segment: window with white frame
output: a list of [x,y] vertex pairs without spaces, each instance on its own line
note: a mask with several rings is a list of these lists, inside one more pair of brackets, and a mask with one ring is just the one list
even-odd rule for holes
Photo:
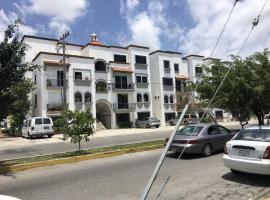
[[147,83],[148,82],[148,78],[147,74],[136,74],[136,83]]

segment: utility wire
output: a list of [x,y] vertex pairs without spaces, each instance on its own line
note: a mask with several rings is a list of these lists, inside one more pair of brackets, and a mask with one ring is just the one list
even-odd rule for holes
[[[147,185],[141,198],[141,200],[145,200],[147,197],[155,180],[158,173],[163,162],[165,158],[165,155],[163,158],[163,153],[160,158],[158,163]],[[226,21],[218,38],[214,48],[211,54],[211,58],[224,32],[230,18],[233,12],[234,8],[239,1],[240,0],[235,0],[235,1],[232,8]],[[169,181],[172,173],[176,167],[176,164],[175,164],[171,171],[171,172],[161,188],[160,192],[159,192],[157,197],[156,200],[158,200]],[[199,83],[197,82],[194,91],[193,89],[193,93],[187,105],[186,104],[186,109],[188,108],[191,103],[195,98],[195,96]],[[180,159],[183,152],[182,152],[179,157],[178,160]],[[179,124],[178,126],[180,126],[180,123],[179,122],[176,124]],[[165,149],[164,151],[167,150],[167,145]],[[170,140],[167,142],[170,143],[169,141],[171,141],[171,137]],[[175,132],[172,133],[175,134]],[[166,144],[169,145],[171,144]],[[176,127],[178,128],[180,127]],[[175,131],[177,131],[176,129]],[[184,152],[184,149],[183,150]]]
[[224,25],[221,32],[220,33],[220,34],[217,40],[211,53],[209,57],[212,58],[213,55],[220,40],[225,30],[225,28],[226,28],[229,21],[232,15],[234,9],[236,5],[239,0],[236,0],[234,3],[233,7],[232,7],[230,12]]
[[[259,23],[259,19],[265,7],[268,2],[268,0],[266,0],[258,16],[254,20],[252,23],[252,26],[245,39],[242,44],[237,53],[237,57],[238,56],[245,46],[250,37],[251,34],[254,29],[258,24]],[[202,120],[213,101],[223,84],[232,68],[232,65],[230,65],[220,84],[216,90],[212,98],[208,104],[204,112],[199,121],[200,124]],[[156,200],[158,200],[161,195],[162,191],[164,191],[165,186],[167,185],[171,177],[171,175],[175,169],[176,167],[176,161],[174,165],[174,166],[168,176],[157,197]],[[179,156],[177,160],[179,160],[182,156],[186,148],[186,146],[185,146]],[[193,132],[193,133],[197,130],[198,132],[198,123],[196,127]],[[188,145],[189,141],[189,139],[187,142]]]

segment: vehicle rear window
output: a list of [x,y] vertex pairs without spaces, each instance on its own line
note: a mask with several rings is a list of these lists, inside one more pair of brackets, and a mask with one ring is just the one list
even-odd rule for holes
[[235,140],[240,140],[255,141],[270,142],[270,129],[245,129],[241,131],[240,131],[236,137]]
[[197,118],[197,116],[195,115],[191,115],[191,118]]
[[43,124],[42,123],[42,118],[36,118],[35,121],[35,125]]
[[43,118],[43,123],[46,124],[51,124],[51,122],[49,118]]
[[203,128],[202,126],[187,126],[181,129],[177,132],[177,135],[183,135],[192,136],[196,136],[200,133]]

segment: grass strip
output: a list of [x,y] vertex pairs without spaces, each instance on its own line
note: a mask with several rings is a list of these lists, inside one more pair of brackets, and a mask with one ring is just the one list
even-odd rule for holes
[[69,163],[81,161],[85,160],[101,158],[110,157],[114,156],[121,155],[128,153],[138,152],[162,148],[165,140],[156,140],[158,141],[153,141],[138,143],[118,145],[111,146],[85,150],[72,152],[62,153],[49,155],[39,156],[28,158],[14,159],[12,160],[0,161],[0,174],[7,173],[29,169],[34,168],[59,164]]

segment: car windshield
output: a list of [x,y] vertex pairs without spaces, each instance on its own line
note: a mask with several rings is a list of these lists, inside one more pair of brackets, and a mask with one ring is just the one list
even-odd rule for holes
[[241,131],[240,131],[238,135],[236,136],[235,140],[242,140],[253,141],[270,142],[270,129],[245,129]]
[[177,135],[183,135],[192,136],[196,136],[200,133],[203,128],[202,126],[187,126],[181,129],[177,132]]

